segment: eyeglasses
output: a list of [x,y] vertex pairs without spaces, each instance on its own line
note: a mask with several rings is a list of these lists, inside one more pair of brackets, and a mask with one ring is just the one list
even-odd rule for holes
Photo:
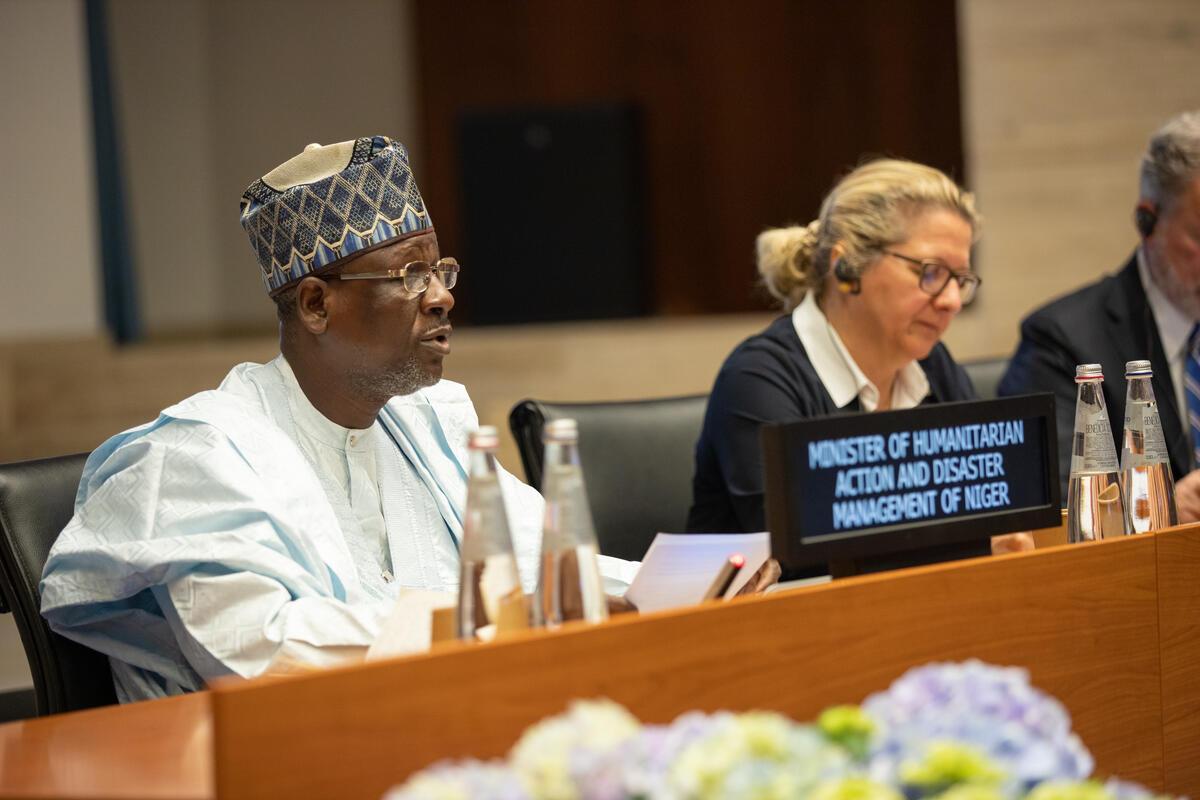
[[446,289],[452,289],[456,284],[460,266],[456,260],[450,257],[441,259],[432,265],[422,261],[410,262],[401,268],[369,273],[344,273],[332,276],[345,280],[390,279],[403,279],[405,290],[419,295],[427,290],[435,273]]
[[928,295],[936,298],[943,292],[952,279],[958,284],[961,301],[964,305],[970,302],[982,281],[976,274],[967,271],[956,272],[942,262],[933,260],[925,261],[888,250],[880,250],[885,254],[910,263],[912,272],[919,276],[919,288]]

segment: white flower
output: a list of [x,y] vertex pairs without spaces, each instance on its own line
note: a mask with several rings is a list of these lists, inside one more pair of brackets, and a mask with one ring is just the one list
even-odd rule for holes
[[465,760],[456,762],[448,761],[441,762],[412,777],[403,786],[392,789],[383,800],[471,800],[484,797],[494,800],[530,800],[516,775],[506,766],[500,763]]
[[811,727],[799,725],[781,715],[767,712],[754,712],[738,715],[723,712],[714,715],[715,723],[712,731],[683,750],[669,770],[670,791],[674,796],[704,800],[711,798],[748,797],[768,800],[803,797],[822,780],[845,774],[850,762],[844,751],[829,743]]
[[607,700],[575,701],[565,713],[545,720],[529,728],[510,752],[510,762],[532,796],[540,800],[577,800],[583,796],[575,781],[572,768],[573,755],[578,751],[593,757],[613,750],[639,733],[641,724],[624,707]]
[[385,796],[384,800],[462,800],[471,800],[466,787],[462,782],[455,780],[453,776],[421,773],[415,776],[400,789],[394,790]]

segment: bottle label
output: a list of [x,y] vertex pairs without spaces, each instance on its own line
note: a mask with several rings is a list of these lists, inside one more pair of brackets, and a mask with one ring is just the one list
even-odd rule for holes
[[1109,473],[1118,471],[1119,467],[1113,438],[1107,414],[1103,406],[1080,404],[1077,408],[1072,451],[1071,476],[1082,473]]
[[1169,462],[1169,456],[1156,403],[1150,402],[1129,402],[1126,407],[1125,430],[1121,462],[1122,470],[1165,463]]

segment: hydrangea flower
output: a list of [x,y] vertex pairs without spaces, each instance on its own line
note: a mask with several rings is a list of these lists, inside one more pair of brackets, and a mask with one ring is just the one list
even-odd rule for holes
[[1103,784],[1093,780],[1083,781],[1051,781],[1038,785],[1028,795],[1026,800],[1167,800],[1166,796],[1156,794],[1135,783],[1111,779]]
[[768,800],[805,797],[822,781],[847,774],[852,764],[845,751],[828,741],[812,727],[799,725],[777,713],[753,712],[737,715],[721,711],[714,715],[714,725],[708,733],[682,750],[670,768],[667,796],[701,800],[744,797]]
[[392,790],[385,796],[384,800],[474,800],[478,798],[489,798],[495,800],[533,800],[514,771],[505,764],[469,760],[458,762],[441,762],[413,776],[400,787]]
[[831,781],[827,781],[817,785],[806,800],[903,800],[903,796],[892,787],[861,777],[851,777]]
[[842,706],[828,709],[813,726],[801,725],[773,712],[686,713],[668,725],[641,725],[626,709],[608,701],[576,702],[566,712],[532,726],[511,749],[507,762],[440,762],[391,792],[384,800],[466,800],[477,797],[504,800],[707,800],[714,797],[760,800],[1166,800],[1133,783],[1088,781],[1093,759],[1071,731],[1068,715],[1057,701],[1031,687],[1025,670],[996,668],[974,661],[961,664],[936,664],[909,671],[884,692],[868,698],[862,707]]
[[1000,786],[987,784],[968,783],[957,785],[938,795],[936,800],[1012,800],[1012,795],[1003,791]]
[[670,800],[678,796],[669,784],[671,766],[683,751],[696,742],[712,734],[714,730],[725,723],[724,717],[698,712],[689,712],[679,717],[670,724],[661,726],[646,726],[638,737],[625,743],[614,755],[621,762],[623,797]]
[[861,760],[867,756],[871,739],[877,727],[872,719],[858,706],[844,705],[827,708],[818,718],[816,727],[827,739],[843,747],[855,758]]
[[931,742],[952,741],[973,746],[1011,777],[1020,792],[1042,781],[1078,781],[1090,776],[1094,761],[1070,728],[1069,716],[1060,703],[1031,686],[1025,669],[993,667],[974,660],[958,664],[933,664],[908,671],[885,692],[868,697],[861,708],[880,725],[880,732],[872,741],[869,759],[872,778],[894,785],[902,761],[922,758]]
[[1000,785],[1007,776],[976,748],[953,741],[930,742],[919,759],[911,759],[901,762],[899,769],[900,783],[906,787],[916,787],[923,796],[937,794],[957,785],[968,784],[991,786]]
[[1169,796],[1156,794],[1137,783],[1111,778],[1105,784],[1105,788],[1113,800],[1168,800]]
[[1048,781],[1035,787],[1027,796],[1027,800],[1113,800],[1112,796],[1103,785],[1095,781]]
[[[608,791],[620,791],[619,763],[612,756],[619,747],[639,734],[642,726],[625,708],[609,700],[575,701],[565,713],[546,719],[527,730],[510,751],[510,763],[532,795],[540,800],[594,800],[623,796]],[[586,795],[581,787],[592,787]]]

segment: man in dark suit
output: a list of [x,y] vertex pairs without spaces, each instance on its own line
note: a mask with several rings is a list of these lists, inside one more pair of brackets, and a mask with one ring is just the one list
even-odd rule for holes
[[1076,364],[1097,363],[1103,365],[1105,399],[1113,432],[1118,437],[1124,426],[1126,383],[1124,373],[1127,360],[1150,359],[1154,371],[1153,385],[1171,461],[1181,522],[1200,520],[1200,475],[1193,450],[1200,445],[1193,437],[1187,414],[1188,402],[1184,382],[1189,351],[1200,346],[1196,323],[1200,321],[1200,112],[1189,112],[1172,119],[1152,137],[1142,161],[1139,199],[1135,209],[1135,222],[1140,238],[1139,247],[1119,272],[1037,309],[1021,323],[1021,341],[998,390],[1001,396],[1051,390],[1056,397],[1060,468],[1064,501],[1069,474],[1076,393],[1074,378]]

